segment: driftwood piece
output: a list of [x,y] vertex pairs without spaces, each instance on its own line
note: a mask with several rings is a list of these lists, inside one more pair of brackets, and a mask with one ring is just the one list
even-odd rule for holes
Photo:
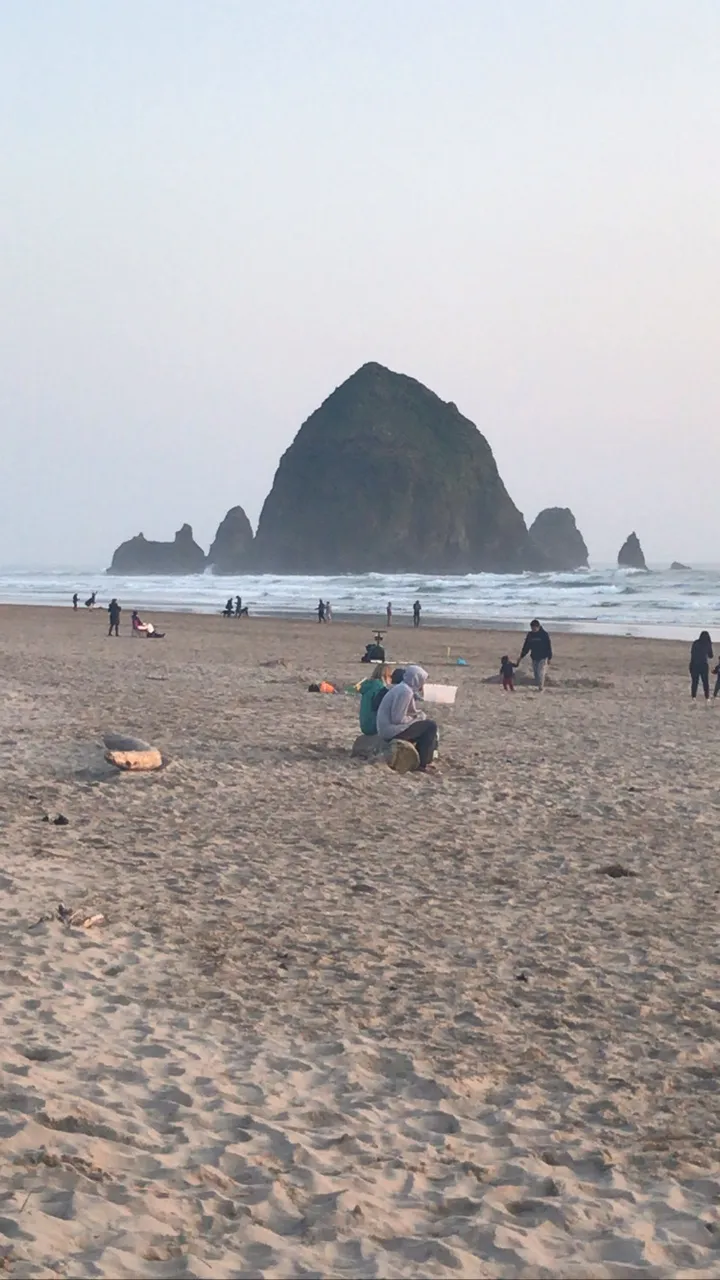
[[105,754],[106,761],[122,771],[153,771],[161,768],[163,763],[161,754],[157,749],[150,749],[139,751],[128,751],[108,750]]

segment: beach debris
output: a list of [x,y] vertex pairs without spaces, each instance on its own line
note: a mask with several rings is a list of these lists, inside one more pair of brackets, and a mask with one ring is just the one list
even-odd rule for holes
[[82,927],[86,929],[105,923],[106,919],[105,915],[101,913],[89,914],[86,909],[70,909],[62,902],[58,904],[57,913],[58,920],[67,927]]
[[155,749],[150,749],[146,751],[106,751],[105,756],[106,761],[122,771],[138,772],[155,771],[162,767],[163,762],[161,753]]
[[525,971],[519,971],[515,976],[515,980],[521,982],[527,983],[529,981],[529,977]]
[[57,826],[65,826],[69,825],[69,820],[66,816],[60,813],[53,819],[53,824]]
[[420,758],[417,750],[413,744],[401,739],[394,739],[390,746],[390,754],[388,760],[389,767],[396,773],[403,774],[416,771],[420,766]]
[[626,867],[618,861],[597,869],[597,874],[603,874],[613,878],[619,878],[630,877],[637,878],[638,873]]
[[161,753],[144,740],[130,736],[109,733],[103,736],[103,741],[106,749],[105,756],[106,761],[122,771],[153,771],[162,767],[163,761]]

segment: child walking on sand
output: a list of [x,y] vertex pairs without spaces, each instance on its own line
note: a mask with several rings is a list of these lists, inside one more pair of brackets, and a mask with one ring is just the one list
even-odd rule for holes
[[503,655],[501,659],[500,673],[502,678],[502,684],[503,690],[515,692],[514,679],[514,671],[517,665],[510,660],[508,655]]

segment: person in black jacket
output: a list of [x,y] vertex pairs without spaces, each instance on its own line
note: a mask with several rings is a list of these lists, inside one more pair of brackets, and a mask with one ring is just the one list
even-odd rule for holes
[[552,647],[550,637],[537,619],[533,619],[530,624],[530,629],[526,637],[517,665],[529,654],[532,662],[534,678],[538,691],[542,692],[544,688],[548,664],[552,659]]
[[691,679],[691,697],[694,701],[697,697],[698,685],[702,683],[704,694],[706,701],[710,699],[709,680],[709,662],[713,657],[711,638],[707,631],[703,631],[692,644],[689,668]]
[[112,635],[114,630],[115,635],[119,637],[119,626],[121,611],[121,607],[118,602],[114,597],[108,606],[109,622],[109,627],[108,636]]

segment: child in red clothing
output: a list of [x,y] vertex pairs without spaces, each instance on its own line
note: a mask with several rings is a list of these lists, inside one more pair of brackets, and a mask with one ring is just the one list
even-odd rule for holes
[[505,691],[515,691],[514,680],[514,671],[517,665],[510,660],[508,655],[502,655],[501,662],[500,673],[502,677],[502,686]]

